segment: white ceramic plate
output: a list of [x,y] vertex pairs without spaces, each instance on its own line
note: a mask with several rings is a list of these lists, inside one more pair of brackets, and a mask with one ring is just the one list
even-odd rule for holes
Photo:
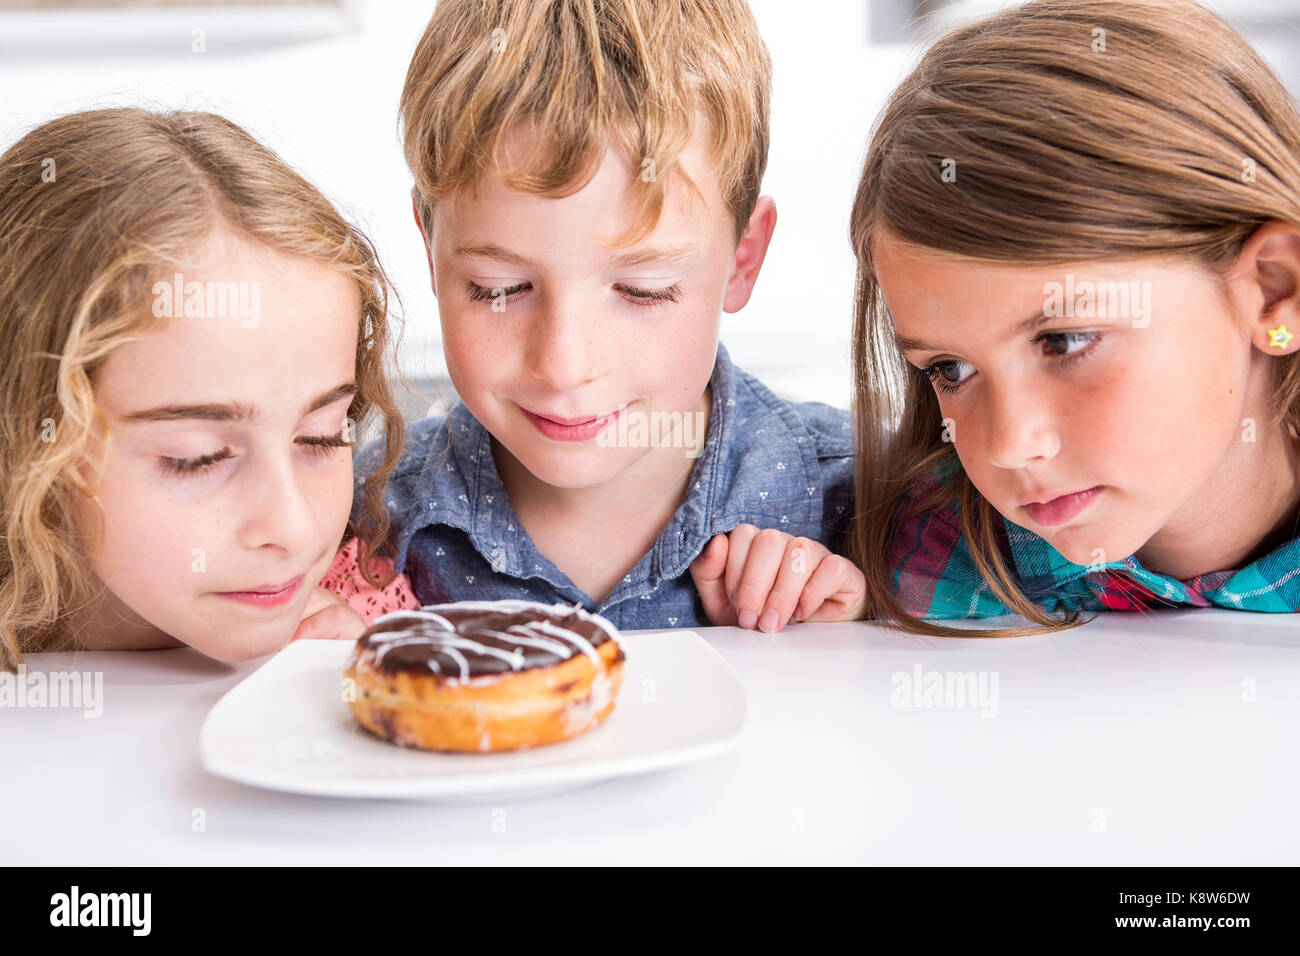
[[246,784],[282,791],[328,796],[463,799],[519,798],[563,790],[607,779],[671,767],[720,754],[737,743],[747,714],[743,686],[727,661],[699,635],[689,630],[648,634],[624,633],[619,639],[626,655],[623,686],[614,710],[602,725],[567,741],[510,753],[446,754],[415,750],[384,742],[357,725],[342,697],[342,672],[354,642],[305,640],[294,642],[222,697],[209,713],[200,733],[201,764],[210,772]]

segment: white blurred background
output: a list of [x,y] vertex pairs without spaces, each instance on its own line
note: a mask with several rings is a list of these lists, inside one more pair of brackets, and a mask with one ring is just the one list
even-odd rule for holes
[[[217,111],[240,123],[316,184],[375,241],[401,296],[405,318],[400,362],[421,393],[405,403],[413,417],[454,398],[442,363],[438,320],[420,240],[410,214],[410,179],[398,144],[396,107],[408,60],[433,8],[432,0],[341,0],[337,3],[231,3],[207,7],[157,0],[137,9],[85,9],[88,0],[0,0],[0,150],[48,118],[76,110],[125,104]],[[1008,4],[1009,0],[750,0],[774,63],[772,143],[764,191],[775,198],[780,219],[765,267],[748,307],[723,319],[722,338],[736,361],[786,397],[847,405],[850,397],[849,347],[854,263],[847,240],[847,217],[867,136],[884,99],[939,28]],[[1250,37],[1295,90],[1300,71],[1300,0],[1219,0],[1212,3]],[[194,30],[202,29],[206,50],[192,51]]]

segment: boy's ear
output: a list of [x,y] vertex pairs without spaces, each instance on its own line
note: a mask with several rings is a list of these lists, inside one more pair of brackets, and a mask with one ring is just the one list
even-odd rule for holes
[[1270,220],[1258,228],[1244,243],[1234,274],[1234,280],[1241,285],[1254,345],[1265,354],[1279,356],[1300,351],[1300,227],[1280,220]]
[[436,298],[436,283],[429,236],[426,224],[422,222],[421,218],[418,195],[413,186],[412,191],[412,210],[416,226],[420,233],[426,252],[426,258],[429,270],[431,287]]
[[770,196],[760,196],[750,217],[746,229],[737,246],[733,269],[724,296],[723,311],[730,313],[743,308],[751,294],[761,268],[775,228],[777,214],[774,202]]

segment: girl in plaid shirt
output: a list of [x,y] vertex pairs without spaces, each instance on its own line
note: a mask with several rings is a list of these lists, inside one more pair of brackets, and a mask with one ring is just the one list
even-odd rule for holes
[[943,634],[946,628],[920,620],[1015,613],[1042,627],[1070,626],[1090,611],[1209,605],[1269,612],[1300,610],[1300,120],[1292,98],[1254,50],[1219,18],[1189,0],[1040,0],[957,30],[938,42],[888,102],[865,163],[850,225],[860,276],[856,328],[859,521],[855,541],[873,606],[913,630]]
[[840,605],[928,634],[967,634],[935,619],[1017,614],[1034,626],[993,632],[1022,633],[1073,626],[1091,611],[1210,605],[1271,613],[1300,610],[1300,153],[1300,121],[1293,99],[1257,53],[1220,18],[1190,0],[1036,0],[957,29],[938,41],[890,98],[873,135],[852,211],[851,237],[859,265],[855,329],[856,518],[848,555],[864,574],[865,607],[843,598]]

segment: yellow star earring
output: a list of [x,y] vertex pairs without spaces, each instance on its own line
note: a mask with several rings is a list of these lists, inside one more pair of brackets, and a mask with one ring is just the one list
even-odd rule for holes
[[1284,324],[1267,331],[1270,338],[1270,346],[1285,350],[1288,346],[1290,341],[1294,336],[1294,333],[1288,332]]

